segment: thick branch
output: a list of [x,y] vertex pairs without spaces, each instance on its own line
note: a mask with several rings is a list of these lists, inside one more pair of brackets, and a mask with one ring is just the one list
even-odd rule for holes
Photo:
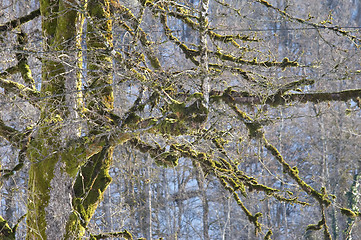
[[295,61],[291,61],[287,58],[283,58],[282,62],[272,61],[263,61],[259,62],[255,57],[253,60],[246,60],[241,57],[236,57],[230,54],[225,54],[219,51],[213,52],[215,51],[211,51],[208,53],[212,56],[218,57],[220,60],[233,62],[239,64],[255,66],[268,67],[279,67],[283,69],[287,67],[297,67],[300,65]]
[[105,239],[117,237],[118,238],[124,238],[128,240],[132,240],[133,239],[131,234],[126,229],[125,231],[119,232],[105,233],[96,235],[92,235],[90,239]]
[[25,23],[34,19],[39,16],[40,16],[40,9],[38,9],[33,11],[27,15],[11,21],[6,23],[2,25],[0,25],[0,32],[7,31],[11,30]]
[[[361,89],[352,89],[350,90],[345,90],[338,92],[311,93],[303,93],[279,94],[275,94],[267,97],[263,97],[251,95],[247,92],[240,92],[232,90],[227,92],[228,96],[230,96],[234,102],[241,105],[248,104],[268,104],[274,106],[285,105],[288,103],[297,101],[303,103],[311,102],[316,103],[331,101],[342,101],[344,102],[353,99],[361,98]],[[209,96],[214,99],[214,100],[225,97],[225,92],[212,90]]]
[[288,102],[289,101],[299,101],[303,103],[310,102],[316,103],[328,101],[344,101],[344,102],[352,99],[361,98],[361,89],[352,89],[350,90],[346,90],[338,92],[320,93],[316,93],[294,94],[288,94],[283,96],[284,100],[285,99],[284,103]]

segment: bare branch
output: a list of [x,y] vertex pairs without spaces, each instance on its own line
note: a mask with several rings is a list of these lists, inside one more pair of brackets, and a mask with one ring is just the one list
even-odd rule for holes
[[274,6],[265,0],[256,0],[256,2],[258,2],[265,6],[274,10],[281,14],[283,16],[291,20],[297,21],[298,22],[302,24],[306,24],[306,25],[314,27],[316,29],[327,29],[340,34],[347,37],[354,42],[355,40],[360,41],[360,39],[355,36],[351,35],[350,32],[343,30],[338,26],[327,26],[323,24],[319,24],[311,22],[307,20],[295,17],[292,16],[285,11],[278,8]]

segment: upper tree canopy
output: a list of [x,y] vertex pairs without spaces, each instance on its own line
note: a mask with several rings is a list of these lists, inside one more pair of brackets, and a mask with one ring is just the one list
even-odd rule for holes
[[[301,206],[311,206],[312,218],[306,217],[301,220],[305,238],[321,236],[325,239],[356,236],[361,231],[354,222],[360,215],[357,196],[359,176],[359,151],[357,147],[361,101],[360,60],[359,53],[360,35],[353,19],[348,19],[350,6],[345,2],[338,8],[329,4],[334,1],[309,2],[315,7],[304,12],[295,2],[254,0],[250,1],[190,0],[178,1],[46,0],[28,4],[29,8],[20,9],[14,16],[4,3],[0,26],[3,58],[0,67],[1,106],[0,135],[4,138],[3,145],[18,149],[13,161],[3,158],[1,165],[1,183],[24,176],[28,180],[26,212],[19,221],[0,218],[0,236],[12,240],[22,219],[26,218],[27,239],[102,239],[114,237],[133,238],[127,230],[97,234],[88,225],[100,204],[112,179],[109,173],[113,166],[114,147],[132,148],[151,157],[157,165],[173,168],[182,160],[194,169],[203,208],[203,239],[210,239],[208,197],[216,190],[205,188],[207,182],[217,181],[221,194],[232,197],[258,237],[270,239],[274,231],[278,231],[272,221],[272,206],[285,203],[299,211]],[[332,150],[325,139],[331,138],[327,126],[339,126],[341,132],[349,131],[347,135],[332,136]],[[271,206],[259,207],[266,200]],[[342,226],[344,233],[339,233],[338,226]],[[153,227],[150,214],[148,225]]]

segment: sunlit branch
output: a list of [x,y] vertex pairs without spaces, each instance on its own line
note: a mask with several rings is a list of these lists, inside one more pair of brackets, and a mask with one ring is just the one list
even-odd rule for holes
[[120,26],[121,26],[126,30],[134,37],[140,38],[139,39],[140,43],[143,45],[145,52],[150,62],[152,67],[155,69],[161,69],[161,65],[159,60],[156,55],[152,46],[153,42],[149,40],[149,36],[145,33],[139,25],[138,19],[134,16],[130,9],[127,8],[121,5],[118,4],[114,6],[117,12],[122,15],[123,18],[129,21],[130,21],[131,27],[130,27],[123,21],[119,20]]
[[[27,87],[20,83],[9,80],[7,80],[3,79],[1,75],[8,75],[8,73],[4,74],[0,74],[0,87],[3,88],[8,92],[9,92],[13,93],[22,98],[26,100],[29,100],[32,104],[36,104],[36,102],[39,98],[40,96],[40,92],[32,88]],[[9,71],[13,72],[16,70],[13,68]],[[18,68],[17,71],[19,71]]]
[[244,112],[239,109],[238,108],[233,100],[228,97],[225,101],[230,108],[236,113],[238,117],[245,125],[249,131],[250,137],[260,139],[263,141],[264,146],[283,167],[283,172],[285,173],[293,179],[307,194],[311,196],[318,201],[321,205],[325,205],[327,208],[331,203],[331,201],[326,193],[321,193],[315,190],[302,179],[299,175],[299,171],[297,167],[292,167],[286,162],[281,154],[276,147],[273,146],[265,137],[263,131],[262,124],[259,122],[254,120]]
[[199,65],[201,73],[201,79],[202,91],[204,98],[207,109],[209,106],[209,100],[210,84],[210,80],[208,72],[209,71],[208,64],[208,47],[206,34],[208,30],[209,26],[208,14],[209,8],[209,0],[201,0],[200,2],[199,25],[200,26],[199,31],[199,49],[200,55],[199,59],[200,65]]

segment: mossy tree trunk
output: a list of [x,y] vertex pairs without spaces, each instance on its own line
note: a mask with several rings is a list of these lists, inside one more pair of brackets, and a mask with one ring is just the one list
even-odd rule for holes
[[[78,112],[82,112],[79,95],[82,80],[76,69],[77,61],[81,62],[81,56],[77,54],[77,39],[81,34],[81,27],[82,19],[77,10],[77,1],[58,0],[60,1],[45,0],[40,2],[41,6],[44,51],[49,52],[57,51],[65,53],[53,58],[49,56],[43,58],[41,95],[46,99],[41,106],[41,123],[37,131],[32,135],[28,150],[28,156],[31,162],[29,182],[29,190],[27,223],[28,229],[27,239],[77,239],[85,233],[85,229],[111,180],[108,173],[112,156],[112,148],[104,141],[90,154],[86,152],[86,144],[81,142],[75,146],[71,142],[79,138]],[[112,59],[105,52],[112,45],[111,25],[109,7],[109,1],[96,1],[92,0],[85,3],[91,20],[88,24],[87,42],[88,56],[88,84],[96,90],[86,97],[86,106],[94,113],[92,121],[96,121],[96,115],[111,111],[113,107],[113,96],[111,82]]]
[[[68,135],[66,128],[63,124],[69,116],[70,106],[65,96],[66,86],[67,82],[76,80],[72,71],[66,71],[69,70],[64,61],[72,61],[71,56],[67,56],[63,61],[46,56],[43,60],[42,71],[42,78],[41,95],[46,99],[41,106],[41,124],[30,142],[27,154],[32,164],[29,173],[29,187],[27,224],[28,230],[27,239],[55,239],[65,234],[64,223],[69,216],[72,208],[71,203],[71,188],[74,174],[70,168],[70,163],[73,161],[81,162],[81,156],[72,156],[72,154],[67,152],[66,142]],[[55,1],[45,0],[40,2],[41,4],[43,43],[44,52],[59,51],[70,52],[75,50],[76,22],[77,12],[73,10],[67,1]],[[71,166],[76,167],[77,164]]]

